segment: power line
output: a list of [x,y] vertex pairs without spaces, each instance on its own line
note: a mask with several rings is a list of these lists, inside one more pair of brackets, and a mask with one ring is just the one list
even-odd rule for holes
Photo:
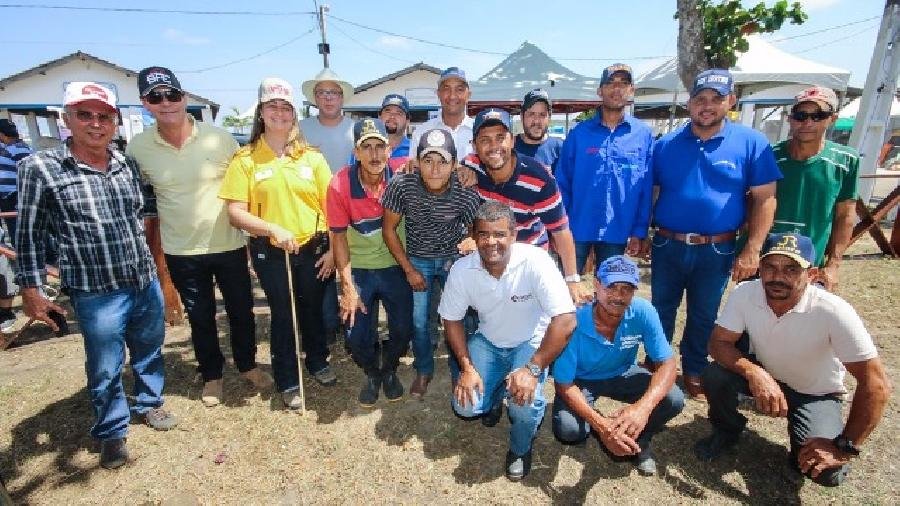
[[792,54],[801,54],[809,52],[839,42],[852,38],[867,32],[876,27],[877,26],[873,25],[854,33],[847,36],[836,39],[811,47],[798,51],[797,51]]
[[508,56],[508,53],[489,51],[470,48],[449,44],[430,41],[416,37],[396,33],[347,20],[333,15],[330,18],[356,27],[396,37],[404,38],[425,44],[452,49],[481,54],[500,56]]
[[0,8],[35,9],[69,10],[86,11],[120,12],[127,13],[158,13],[175,14],[198,15],[239,15],[262,16],[291,16],[317,14],[315,12],[305,11],[290,11],[272,12],[250,11],[211,11],[189,10],[160,9],[146,8],[104,7],[76,6],[66,6],[39,4],[0,4]]
[[334,29],[348,39],[361,47],[366,50],[371,52],[385,57],[391,59],[401,62],[411,64],[418,63],[413,61],[400,58],[377,50],[362,43],[348,34],[338,26],[332,25]]
[[872,17],[851,22],[822,29],[804,33],[792,36],[779,38],[771,40],[770,42],[775,43],[786,41],[813,35],[846,27],[882,18],[880,16],[874,16]]
[[194,70],[180,70],[176,72],[184,74],[191,73],[202,73],[208,71],[222,68],[236,64],[252,60],[273,52],[295,42],[316,30],[316,26],[303,33],[289,40],[251,56],[238,59],[221,64],[216,65]]

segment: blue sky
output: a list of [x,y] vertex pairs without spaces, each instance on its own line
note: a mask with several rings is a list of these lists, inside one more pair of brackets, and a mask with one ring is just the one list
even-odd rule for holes
[[[676,0],[608,1],[532,0],[380,1],[331,0],[328,26],[332,69],[356,86],[420,61],[439,67],[459,65],[472,77],[478,77],[500,62],[505,56],[435,46],[360,28],[337,18],[407,36],[492,53],[511,53],[527,40],[578,73],[596,77],[612,59],[630,63],[638,73],[664,61],[647,57],[676,55],[677,21],[672,19]],[[159,0],[151,3],[102,0],[60,1],[49,0],[32,4],[110,8],[116,7],[211,11],[252,11],[282,15],[196,15],[165,13],[0,8],[4,28],[0,40],[5,50],[0,63],[0,78],[79,50],[136,70],[149,65],[164,65],[176,71],[184,88],[216,101],[227,111],[232,105],[244,110],[254,102],[257,84],[266,76],[281,76],[297,86],[322,68],[322,58],[317,52],[318,30],[261,56],[213,70],[196,71],[248,58],[292,40],[317,26],[313,15],[289,13],[314,10],[313,0],[279,1],[181,1]],[[775,43],[779,48],[802,57],[852,71],[850,85],[863,86],[880,22],[875,19]],[[882,15],[885,0],[802,0],[810,18],[803,26],[788,25],[767,39],[792,37]]]

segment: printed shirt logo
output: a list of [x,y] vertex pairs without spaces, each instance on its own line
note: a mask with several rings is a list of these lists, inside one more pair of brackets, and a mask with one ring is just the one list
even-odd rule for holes
[[620,349],[632,348],[636,346],[641,342],[642,338],[642,334],[636,334],[634,335],[625,335],[621,336]]
[[515,303],[518,302],[524,302],[530,300],[534,298],[533,294],[527,294],[523,295],[512,295],[511,297],[511,301]]

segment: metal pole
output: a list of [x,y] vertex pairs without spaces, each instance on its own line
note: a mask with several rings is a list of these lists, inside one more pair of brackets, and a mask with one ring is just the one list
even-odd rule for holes
[[331,51],[326,39],[326,22],[325,15],[329,10],[329,6],[322,4],[318,10],[319,25],[321,36],[321,42],[318,48],[323,57],[323,63],[325,68],[329,67],[328,55]]

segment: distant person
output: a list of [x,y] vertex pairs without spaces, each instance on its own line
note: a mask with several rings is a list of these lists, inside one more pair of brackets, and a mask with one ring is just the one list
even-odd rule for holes
[[272,377],[257,367],[255,325],[250,274],[247,264],[246,241],[243,233],[230,225],[225,203],[218,196],[224,174],[239,145],[229,133],[209,123],[197,121],[187,111],[187,97],[176,76],[168,68],[153,66],[143,69],[137,76],[138,91],[143,107],[155,118],[155,124],[133,138],[125,152],[135,159],[144,178],[153,188],[159,218],[149,225],[159,227],[166,264],[188,314],[195,357],[204,383],[200,400],[207,406],[215,406],[222,402],[224,357],[219,344],[215,287],[221,293],[228,319],[230,344],[235,365],[242,377],[262,391],[273,387]]
[[[405,391],[396,373],[400,358],[406,354],[413,331],[412,316],[412,291],[405,275],[387,247],[382,228],[384,209],[380,202],[392,173],[388,166],[389,152],[388,135],[384,123],[380,119],[365,118],[358,121],[354,128],[356,162],[340,170],[330,182],[327,195],[327,219],[332,234],[334,256],[341,283],[340,316],[349,329],[347,342],[352,360],[364,371],[366,377],[358,395],[358,403],[366,408],[374,406],[382,389],[388,401],[400,401]],[[374,308],[379,301],[384,305],[388,328],[388,339],[379,344],[377,332],[372,332]]]
[[[428,386],[434,375],[434,347],[440,340],[428,324],[433,312],[433,285],[444,285],[451,267],[460,255],[474,251],[474,244],[470,237],[471,228],[480,200],[476,190],[462,186],[455,175],[456,157],[455,144],[449,131],[438,128],[424,133],[416,150],[419,171],[397,175],[388,186],[383,198],[384,212],[384,238],[388,248],[402,270],[413,291],[413,344],[415,379],[410,388],[410,395],[420,399],[426,394]],[[405,229],[405,245],[401,236]]]
[[570,131],[563,144],[556,176],[575,241],[577,270],[579,274],[583,272],[589,254],[593,252],[598,265],[607,258],[625,253],[636,257],[644,253],[643,243],[647,236],[652,202],[652,189],[651,154],[653,142],[652,130],[641,120],[626,114],[625,110],[634,93],[631,67],[620,63],[605,68],[597,92],[601,102],[596,115],[580,123]]
[[417,126],[413,132],[411,139],[411,146],[418,146],[422,135],[426,132],[435,128],[441,128],[450,132],[454,139],[458,160],[462,160],[467,155],[473,151],[472,141],[473,137],[473,119],[467,115],[467,105],[472,93],[464,71],[457,67],[448,67],[441,73],[437,83],[437,94],[441,107],[437,116]]
[[[726,114],[736,102],[731,73],[723,69],[710,69],[697,75],[688,102],[689,122],[655,142],[652,156],[653,180],[659,191],[653,219],[658,228],[652,242],[651,294],[668,340],[674,339],[676,311],[686,294],[686,323],[680,346],[685,390],[690,397],[700,400],[704,398],[700,377],[707,364],[707,345],[720,302],[729,278],[739,281],[755,274],[759,261],[759,252],[772,223],[775,209],[775,182],[782,177],[771,148],[763,133],[725,119]],[[737,231],[747,223],[747,242],[740,254],[735,255]]]
[[[510,437],[505,462],[507,478],[514,481],[522,479],[530,472],[533,440],[544,416],[545,404],[543,389],[547,368],[565,347],[575,326],[574,306],[559,271],[547,252],[532,245],[516,243],[516,218],[507,204],[490,201],[479,206],[475,217],[473,234],[478,252],[460,259],[451,268],[438,310],[443,319],[448,342],[460,365],[460,375],[454,385],[451,406],[458,416],[470,419],[490,415],[505,397],[509,397]],[[462,321],[470,305],[478,312],[479,329],[467,340]],[[496,424],[496,418],[485,425]]]
[[552,104],[548,92],[542,89],[535,89],[528,92],[524,97],[521,108],[521,119],[523,131],[515,137],[514,149],[517,153],[532,157],[544,165],[555,175],[557,164],[563,142],[560,138],[549,136],[549,128],[552,118]]
[[[169,430],[177,424],[176,417],[162,409],[165,372],[162,349],[165,335],[163,298],[155,265],[145,239],[142,216],[144,205],[139,172],[131,159],[110,148],[110,141],[117,131],[118,119],[115,94],[105,86],[92,82],[71,82],[65,87],[63,119],[72,136],[60,147],[36,153],[22,161],[19,167],[19,218],[16,273],[25,314],[58,330],[58,325],[49,317],[48,311],[66,312],[43,295],[46,237],[51,223],[59,240],[59,267],[62,284],[67,288],[84,341],[88,389],[96,418],[90,434],[101,442],[100,465],[105,468],[118,468],[127,462],[126,438],[132,413],[157,430]],[[127,349],[134,378],[134,405],[129,409],[121,378]]]
[[[388,165],[393,172],[399,170],[406,164],[410,157],[410,141],[406,134],[407,127],[409,122],[409,103],[404,95],[394,94],[388,94],[383,99],[381,109],[378,116],[385,126],[388,137],[388,142],[390,149],[390,155],[388,159]],[[350,158],[349,166],[356,165],[355,152]]]
[[[863,444],[881,419],[890,397],[891,385],[872,339],[858,315],[846,301],[812,283],[817,278],[814,247],[808,237],[796,234],[771,234],[763,247],[758,279],[739,284],[730,295],[718,319],[710,341],[709,351],[715,361],[703,372],[703,384],[708,396],[710,420],[714,433],[696,443],[695,452],[702,461],[713,460],[737,445],[748,419],[737,411],[740,399],[748,396],[759,413],[778,418],[787,418],[791,466],[821,485],[838,486],[847,477],[851,460],[860,454]],[[845,371],[849,371],[857,383],[846,422],[842,422]],[[752,354],[741,352],[736,343],[746,331],[749,335]]]
[[832,89],[814,86],[804,90],[795,97],[795,103],[789,115],[790,137],[774,147],[775,156],[784,178],[777,183],[776,192],[777,204],[772,231],[802,234],[811,238],[817,255],[813,265],[818,268],[819,281],[829,290],[833,290],[838,282],[838,270],[844,252],[849,245],[856,218],[855,212],[859,163],[859,154],[855,149],[826,140],[826,133],[837,117],[838,99]]
[[[20,138],[16,125],[11,121],[5,118],[0,120],[0,212],[15,212],[17,208],[17,163],[32,153],[31,147]],[[6,226],[10,242],[14,244],[16,233],[16,217],[3,218],[3,222]]]
[[[664,335],[657,313],[650,302],[634,295],[640,281],[637,264],[623,256],[612,256],[601,262],[594,280],[596,298],[593,304],[583,306],[576,311],[577,326],[568,344],[551,367],[557,394],[553,406],[553,431],[556,438],[567,445],[585,441],[592,432],[599,439],[604,451],[612,456],[631,460],[641,475],[656,475],[656,465],[651,446],[651,438],[664,428],[665,424],[680,413],[684,406],[684,395],[675,384],[677,368],[673,352]],[[627,404],[605,417],[592,406],[598,397],[608,397]],[[637,354],[641,343],[654,366],[652,373],[637,364]]]
[[[326,191],[332,175],[323,155],[305,143],[299,131],[292,86],[284,79],[269,77],[260,84],[250,143],[239,149],[227,170],[218,196],[227,202],[228,215],[232,225],[253,235],[249,242],[252,263],[266,296],[271,312],[270,346],[275,384],[286,408],[298,409],[302,406],[297,356],[301,351],[295,344],[291,297],[294,299],[306,368],[316,381],[325,386],[335,385],[338,379],[328,363],[328,348],[322,312],[322,304],[326,286],[334,277],[333,259],[326,223]],[[288,284],[288,262],[290,266],[293,284]]]

